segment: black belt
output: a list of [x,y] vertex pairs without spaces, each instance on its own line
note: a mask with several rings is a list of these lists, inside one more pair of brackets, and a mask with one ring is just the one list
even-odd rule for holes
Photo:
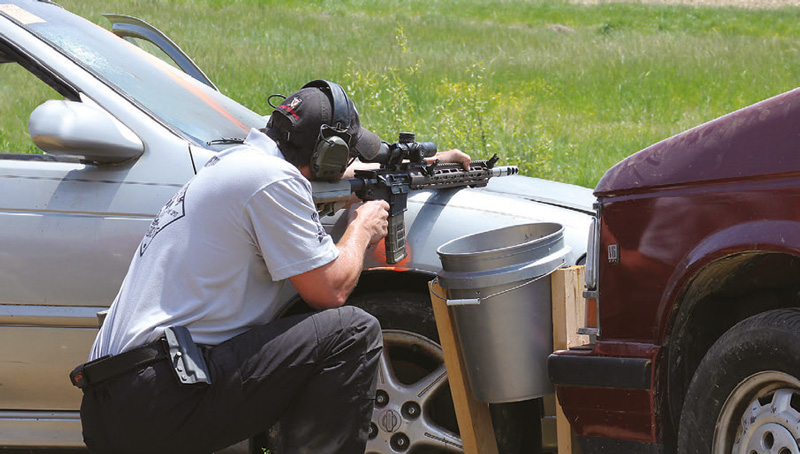
[[153,342],[116,355],[107,355],[76,367],[70,374],[70,379],[73,385],[82,389],[92,386],[137,368],[151,364],[169,357],[163,338]]

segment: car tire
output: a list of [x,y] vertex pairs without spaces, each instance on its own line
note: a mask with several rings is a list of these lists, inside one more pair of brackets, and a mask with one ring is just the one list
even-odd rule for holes
[[800,308],[772,310],[747,318],[730,329],[716,341],[700,363],[689,386],[681,414],[678,438],[678,454],[685,454],[746,452],[744,453],[797,453],[800,436],[800,342]]
[[[383,330],[384,346],[376,393],[376,402],[366,454],[403,452],[439,454],[463,452],[452,400],[444,368],[444,362],[429,296],[414,292],[379,292],[353,295],[348,303],[359,307],[377,317]],[[413,388],[422,389],[427,388],[431,390],[418,398],[408,391]],[[399,417],[396,423],[400,428],[393,427],[391,415]]]
[[[383,329],[387,365],[393,368],[400,381],[407,386],[418,386],[427,380],[433,382],[429,374],[443,366],[443,357],[432,307],[429,295],[411,291],[386,291],[353,295],[349,303],[365,310],[378,318]],[[463,451],[452,446],[443,446],[444,440],[461,442],[449,387],[446,383],[435,389],[435,394],[422,409],[422,417],[427,418],[435,432],[443,431],[439,441],[431,441],[430,435],[419,432],[409,438],[410,447],[404,452],[391,443],[392,436],[380,427],[380,417],[390,405],[376,406],[373,421],[373,437],[368,444],[367,453],[394,453],[399,452],[435,454]],[[539,453],[541,448],[541,399],[490,406],[498,447],[499,454]],[[398,389],[393,389],[391,385],[384,384],[384,394],[400,394]],[[379,381],[378,390],[382,387]]]

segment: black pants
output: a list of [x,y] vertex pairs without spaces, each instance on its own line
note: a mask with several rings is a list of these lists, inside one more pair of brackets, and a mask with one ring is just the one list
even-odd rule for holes
[[276,449],[280,454],[315,453],[355,454],[364,452],[375,391],[375,378],[382,344],[379,324],[375,318],[358,308],[346,307],[290,317],[253,329],[209,350],[206,355],[212,381],[211,386],[179,384],[170,365],[164,360],[85,389],[81,410],[84,440],[92,453],[186,453],[199,454],[212,452],[246,439],[279,421],[281,446]]

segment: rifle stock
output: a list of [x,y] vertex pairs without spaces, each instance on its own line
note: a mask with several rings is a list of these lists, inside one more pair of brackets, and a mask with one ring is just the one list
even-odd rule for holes
[[332,215],[337,211],[345,207],[351,199],[353,191],[350,180],[344,179],[336,182],[316,181],[311,181],[313,199],[320,216]]

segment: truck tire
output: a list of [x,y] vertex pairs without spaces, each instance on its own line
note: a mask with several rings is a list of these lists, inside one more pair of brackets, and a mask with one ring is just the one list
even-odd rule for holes
[[800,308],[772,310],[747,318],[730,329],[717,340],[700,363],[689,386],[680,419],[678,441],[678,454],[737,453],[757,454],[766,453],[786,454],[797,453],[800,436]]

